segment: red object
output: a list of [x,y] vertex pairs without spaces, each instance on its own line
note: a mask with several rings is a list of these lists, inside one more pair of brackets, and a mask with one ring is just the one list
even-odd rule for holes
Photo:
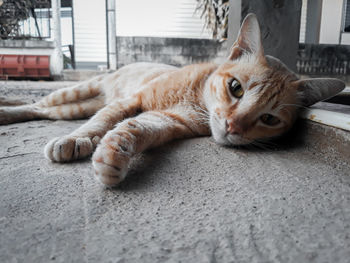
[[11,77],[50,77],[50,69],[49,71],[50,60],[49,56],[33,55],[0,55],[0,77],[6,77],[4,78]]

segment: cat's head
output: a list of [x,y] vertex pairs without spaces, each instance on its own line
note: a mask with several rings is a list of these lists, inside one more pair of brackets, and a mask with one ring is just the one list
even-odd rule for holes
[[289,130],[297,118],[299,106],[309,106],[317,102],[333,96],[345,88],[345,84],[341,81],[336,79],[313,79],[301,80],[279,60],[273,57],[264,55],[259,24],[254,14],[249,14],[243,22],[237,39],[232,47],[228,60],[223,64],[211,75],[206,84],[205,99],[210,116],[210,125],[213,137],[219,143],[225,145],[243,145],[259,140],[278,136]]

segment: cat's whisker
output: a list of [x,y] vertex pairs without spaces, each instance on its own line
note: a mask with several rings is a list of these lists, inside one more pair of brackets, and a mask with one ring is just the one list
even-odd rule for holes
[[294,104],[281,104],[280,106],[279,104],[278,110],[281,110],[282,107],[289,106],[293,106],[301,108],[308,109],[308,107],[302,105]]
[[273,138],[267,138],[265,139],[259,139],[255,140],[258,141],[260,143],[267,144],[265,145],[277,146],[277,144],[271,140]]
[[268,151],[272,149],[262,144],[256,143],[252,145],[256,146],[256,148],[261,150]]
[[277,146],[278,145],[270,141],[264,140],[256,140],[251,143],[251,144],[261,149],[266,150],[274,150]]

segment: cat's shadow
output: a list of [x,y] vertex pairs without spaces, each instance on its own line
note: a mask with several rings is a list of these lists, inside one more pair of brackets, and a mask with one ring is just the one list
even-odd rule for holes
[[[128,175],[122,183],[116,187],[108,189],[112,191],[132,191],[146,188],[151,185],[156,183],[155,180],[161,180],[154,176],[154,171],[162,168],[168,164],[166,160],[172,155],[172,152],[178,148],[181,148],[181,144],[184,141],[175,141],[168,144],[148,151],[138,156],[132,161]],[[305,143],[304,137],[307,132],[307,126],[306,122],[302,120],[298,120],[290,131],[282,136],[268,142],[268,143],[257,146],[235,147],[225,147],[232,150],[232,151],[241,150],[248,152],[261,152],[280,151],[284,151],[302,147]]]
[[[162,162],[160,154],[154,152],[158,149],[154,149],[138,155],[132,160],[130,166],[129,171],[125,179],[117,188],[124,191],[129,191],[145,187],[153,183],[153,180],[150,180],[154,177],[152,175],[157,168]],[[162,154],[164,151],[164,147],[162,147]]]
[[255,152],[283,151],[302,147],[305,143],[305,137],[308,128],[307,123],[303,120],[298,119],[290,130],[282,136],[271,139],[266,141],[256,142],[251,145],[244,146],[226,147],[237,150],[241,150]]

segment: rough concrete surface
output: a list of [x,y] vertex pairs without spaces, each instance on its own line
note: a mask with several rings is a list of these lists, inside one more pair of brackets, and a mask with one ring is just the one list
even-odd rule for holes
[[[45,144],[50,138],[66,134],[80,125],[83,121],[51,121],[47,120],[0,126],[0,262],[320,262],[350,262],[350,163],[331,159],[300,143],[294,146],[280,147],[274,150],[240,149],[224,148],[217,145],[209,138],[199,138],[174,142],[143,154],[136,159],[126,180],[117,189],[106,189],[94,180],[90,160],[65,164],[52,163],[44,159],[42,151]],[[10,97],[16,90],[17,96],[36,97],[31,92],[45,87],[41,82],[0,82],[1,97],[5,93]],[[48,83],[50,87],[67,85],[63,83]]]

